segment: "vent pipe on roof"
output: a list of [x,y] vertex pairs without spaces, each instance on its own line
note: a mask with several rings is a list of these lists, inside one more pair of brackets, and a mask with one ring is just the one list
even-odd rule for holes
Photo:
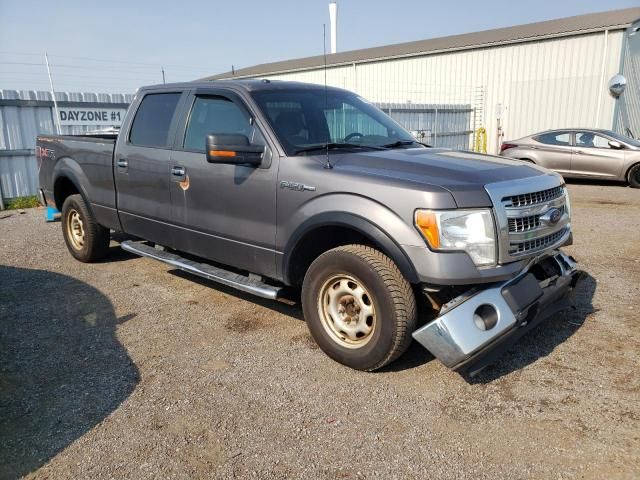
[[330,53],[334,55],[337,51],[337,19],[338,7],[336,2],[331,2],[329,5],[330,23],[331,27],[330,38],[331,45],[330,46]]

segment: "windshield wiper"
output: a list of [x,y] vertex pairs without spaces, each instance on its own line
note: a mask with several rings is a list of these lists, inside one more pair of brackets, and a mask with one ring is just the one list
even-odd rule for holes
[[352,149],[356,148],[361,149],[385,150],[385,148],[377,146],[356,144],[348,143],[327,143],[325,144],[321,144],[299,149],[294,151],[294,155],[308,152],[326,150]]
[[399,140],[388,144],[382,145],[382,147],[391,149],[396,148],[403,146],[406,146],[416,144],[422,145],[426,147],[430,147],[429,145],[413,140]]

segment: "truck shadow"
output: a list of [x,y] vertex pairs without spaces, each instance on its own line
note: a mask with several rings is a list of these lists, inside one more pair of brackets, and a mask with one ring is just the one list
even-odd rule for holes
[[304,321],[304,317],[301,309],[299,292],[293,291],[287,291],[284,298],[280,300],[270,300],[223,285],[176,269],[167,271],[171,274],[197,284],[208,287],[220,292],[234,297],[240,300],[246,301],[274,311],[281,314],[294,318],[300,321]]
[[[588,316],[595,311],[592,302],[596,287],[596,280],[586,273],[576,291],[573,308],[561,312],[547,319],[518,341],[493,364],[489,366],[474,376],[461,375],[469,384],[489,383],[505,375],[523,368],[541,358],[551,354],[555,348],[566,340],[580,328]],[[405,354],[388,366],[379,371],[384,372],[389,372],[406,370],[418,367],[436,359],[420,345],[414,341]]]
[[67,276],[47,271],[0,266],[0,478],[17,478],[34,471],[107,417],[131,394],[139,380],[139,372],[116,337],[116,325],[136,316],[131,314],[118,319],[108,298],[90,285]]
[[[469,384],[488,383],[510,373],[521,369],[543,357],[548,356],[556,347],[564,342],[582,326],[586,319],[594,310],[592,303],[597,284],[594,278],[585,272],[583,278],[579,284],[575,293],[574,306],[547,319],[523,337],[492,365],[486,368],[473,377],[462,375]],[[245,301],[253,303],[304,322],[298,292],[292,291],[288,297],[289,303],[264,299],[176,270],[168,270],[171,274],[203,285]],[[414,340],[407,351],[397,360],[378,372],[394,372],[414,369],[436,359],[425,349]]]
[[547,319],[522,338],[515,344],[494,364],[483,370],[473,377],[464,377],[469,384],[486,384],[515,371],[519,370],[536,361],[551,354],[556,347],[564,342],[576,332],[584,323],[589,315],[596,311],[593,305],[593,299],[597,286],[596,280],[590,275],[585,272],[582,281],[578,284],[575,294],[573,307],[563,311]]

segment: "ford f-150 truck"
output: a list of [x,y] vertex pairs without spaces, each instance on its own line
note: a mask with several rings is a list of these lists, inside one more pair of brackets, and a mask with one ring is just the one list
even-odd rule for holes
[[[569,196],[561,176],[529,163],[474,153],[428,148],[364,98],[345,90],[301,83],[263,80],[195,82],[144,87],[138,91],[118,134],[37,137],[41,203],[61,211],[63,237],[71,254],[83,263],[97,260],[107,253],[112,230],[137,238],[120,243],[124,249],[223,284],[270,299],[278,299],[284,290],[299,292],[304,316],[314,340],[331,358],[352,368],[373,371],[397,359],[414,338],[449,368],[472,374],[485,366],[531,327],[566,306],[579,277],[575,261],[558,249],[572,240]],[[418,303],[428,306],[430,314],[418,316]]]

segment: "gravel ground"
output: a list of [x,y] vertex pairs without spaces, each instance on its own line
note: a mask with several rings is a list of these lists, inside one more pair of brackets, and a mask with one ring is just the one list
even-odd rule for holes
[[0,213],[0,478],[138,478],[143,477],[292,478],[564,478],[640,478],[640,334],[636,304],[640,281],[640,191],[616,185],[571,184],[575,245],[566,249],[589,275],[578,291],[575,309],[554,317],[529,334],[496,364],[470,380],[450,371],[417,345],[389,368],[379,373],[360,373],[333,362],[318,349],[309,336],[298,306],[262,300],[180,274],[162,264],[123,253],[114,241],[110,257],[101,264],[79,264],[66,252],[59,224],[44,224],[41,210]]

